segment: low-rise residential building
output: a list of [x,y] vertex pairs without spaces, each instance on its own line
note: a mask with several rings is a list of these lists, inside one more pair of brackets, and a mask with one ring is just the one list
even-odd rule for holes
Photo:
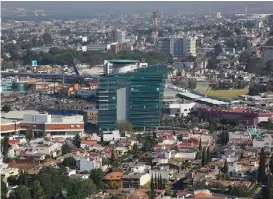
[[151,175],[147,173],[145,174],[137,174],[131,173],[127,175],[123,175],[122,180],[122,188],[140,188],[146,184],[151,180]]
[[85,171],[89,172],[94,169],[98,169],[102,167],[102,158],[98,156],[96,156],[90,155],[89,157],[85,158],[86,157],[76,158],[76,166],[77,170],[79,170],[81,172]]
[[107,184],[108,184],[109,188],[116,189],[121,188],[122,184],[122,182],[123,172],[115,171],[117,172],[112,172],[105,175],[104,178],[105,179]]
[[120,140],[120,134],[119,130],[115,130],[111,131],[103,131],[103,136],[102,134],[103,138],[103,141],[115,141]]

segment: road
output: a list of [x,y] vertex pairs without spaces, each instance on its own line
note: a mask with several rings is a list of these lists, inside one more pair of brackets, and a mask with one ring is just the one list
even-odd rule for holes
[[10,72],[1,72],[1,76],[4,77],[12,76],[27,77],[41,78],[46,79],[56,80],[58,79],[62,81],[64,79],[65,82],[69,81],[73,81],[80,80],[88,82],[92,81],[93,78],[95,80],[99,77],[97,76],[87,75],[83,76],[79,75],[75,75],[59,74],[48,74],[30,73],[22,72],[18,73]]

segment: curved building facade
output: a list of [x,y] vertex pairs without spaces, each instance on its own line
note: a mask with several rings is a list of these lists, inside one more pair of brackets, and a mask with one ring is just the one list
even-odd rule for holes
[[137,66],[132,66],[132,70],[126,71],[128,72],[115,73],[111,75],[106,75],[101,77],[97,95],[97,102],[99,110],[98,119],[99,130],[110,130],[115,129],[118,121],[123,120],[130,121],[134,127],[155,127],[159,126],[161,114],[164,88],[168,70],[166,65],[139,66],[142,65],[136,62]]

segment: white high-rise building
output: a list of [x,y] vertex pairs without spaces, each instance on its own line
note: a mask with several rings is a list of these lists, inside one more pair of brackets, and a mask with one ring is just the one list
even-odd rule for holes
[[222,12],[217,12],[216,14],[218,19],[221,18],[222,18],[221,13]]
[[158,45],[157,45],[159,52],[170,54],[174,57],[181,58],[189,56],[189,55],[196,56],[196,38],[188,37],[178,37],[172,36],[170,37],[164,37],[158,38]]
[[187,38],[183,38],[183,50],[184,48],[183,52],[184,56],[188,56],[191,55],[195,57],[196,55],[196,38],[190,37],[185,37]]
[[126,42],[126,31],[122,31],[118,29],[117,28],[115,35],[115,41],[121,43],[121,44],[125,42]]

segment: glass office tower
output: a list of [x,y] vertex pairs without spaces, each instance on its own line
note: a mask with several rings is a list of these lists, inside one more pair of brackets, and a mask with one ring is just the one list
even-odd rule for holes
[[134,127],[159,127],[160,121],[165,80],[167,76],[167,65],[161,64],[163,65],[155,65],[144,67],[138,67],[131,71],[109,75],[101,76],[99,82],[99,86],[97,94],[97,102],[99,109],[98,120],[99,130],[111,130],[116,128],[117,121],[124,120],[130,121]]

